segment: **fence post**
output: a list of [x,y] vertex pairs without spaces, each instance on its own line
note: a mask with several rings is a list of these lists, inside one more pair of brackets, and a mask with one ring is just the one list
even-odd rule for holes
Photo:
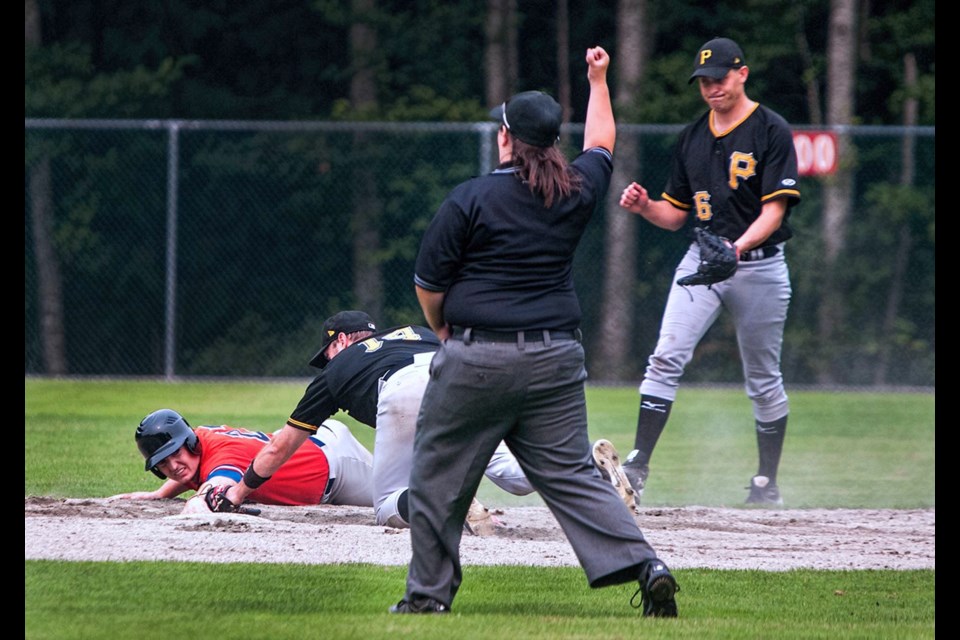
[[480,155],[479,160],[479,171],[477,175],[484,175],[493,170],[490,166],[490,160],[493,152],[492,148],[491,139],[486,128],[482,126],[478,128],[479,144],[478,146]]
[[177,243],[178,168],[179,131],[180,121],[169,121],[168,127],[167,226],[165,308],[165,378],[171,382],[175,377],[176,329]]

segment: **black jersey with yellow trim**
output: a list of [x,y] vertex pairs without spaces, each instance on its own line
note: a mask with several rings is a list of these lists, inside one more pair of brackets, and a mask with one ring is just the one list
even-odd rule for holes
[[784,118],[772,110],[758,104],[745,118],[726,131],[720,132],[714,127],[712,110],[706,113],[682,131],[675,149],[672,170],[662,197],[676,206],[690,211],[694,222],[702,226],[709,226],[716,234],[732,239],[739,238],[759,216],[765,203],[780,197],[787,198],[787,211],[782,225],[766,240],[765,245],[777,244],[791,238],[793,234],[788,223],[791,208],[800,201],[797,160],[791,129]]
[[342,410],[363,424],[376,428],[377,405],[379,394],[380,380],[412,362],[417,354],[436,351],[441,346],[437,335],[425,326],[405,325],[385,330],[352,344],[334,356],[308,386],[303,396],[287,422],[291,426],[314,433],[323,421]]

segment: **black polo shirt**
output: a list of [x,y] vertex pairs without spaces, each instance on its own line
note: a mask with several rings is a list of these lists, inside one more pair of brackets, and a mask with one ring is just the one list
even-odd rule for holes
[[537,329],[572,330],[579,326],[582,314],[573,284],[572,269],[573,256],[586,226],[607,191],[612,171],[612,156],[605,148],[593,148],[582,153],[570,163],[583,179],[580,190],[546,208],[541,197],[532,193],[528,185],[519,179],[515,167],[501,167],[489,174],[471,179],[455,187],[440,206],[423,237],[415,267],[415,283],[428,291],[444,292],[443,320],[451,325],[501,331],[513,331]]

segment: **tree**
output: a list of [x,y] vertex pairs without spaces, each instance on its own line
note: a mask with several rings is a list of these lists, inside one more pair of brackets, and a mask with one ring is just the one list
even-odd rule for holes
[[515,92],[518,74],[517,28],[516,0],[487,0],[486,15],[484,30],[485,35],[484,46],[485,92],[486,104],[492,106],[500,103]]
[[[900,222],[897,235],[898,239],[893,261],[893,267],[882,326],[881,335],[885,339],[881,342],[879,362],[875,370],[874,384],[879,385],[887,383],[894,335],[905,286],[905,276],[913,241],[909,216]],[[917,63],[913,53],[909,53],[904,56],[904,83],[907,90],[907,97],[904,109],[904,125],[909,128],[916,125],[918,109],[918,99],[910,93],[916,88],[917,78]],[[909,133],[903,136],[901,148],[901,167],[900,187],[908,189],[913,185],[915,162],[914,158],[915,136]],[[916,198],[909,199],[915,202]]]
[[[632,343],[634,318],[634,296],[636,265],[636,217],[623,211],[619,206],[620,185],[625,185],[641,173],[638,159],[640,142],[636,137],[618,135],[613,174],[606,202],[604,268],[601,327],[596,346],[599,354],[592,367],[600,379],[619,380],[629,377],[631,364],[630,349],[623,347]],[[617,54],[613,69],[616,81],[615,108],[621,112],[629,111],[629,105],[642,100],[640,88],[648,56],[647,0],[619,0],[617,7]]]
[[[351,238],[353,246],[353,291],[357,306],[376,318],[381,318],[383,310],[383,283],[380,261],[380,212],[382,205],[376,187],[377,181],[369,164],[355,166],[353,214],[351,218]],[[374,113],[378,110],[376,75],[378,68],[378,45],[376,32],[371,22],[375,8],[374,0],[351,0],[353,23],[350,28],[351,58],[354,70],[350,83],[350,103],[360,113]],[[378,141],[363,132],[355,134],[355,148],[367,150],[373,154]]]
[[803,62],[804,72],[803,74],[810,124],[823,124],[819,83],[817,81],[818,76],[807,33],[804,28],[805,8],[802,3],[797,3],[791,12],[794,17],[795,31],[794,39],[797,51]]
[[[584,48],[600,43],[613,53],[611,85],[618,125],[687,123],[705,110],[699,93],[687,83],[694,50],[712,35],[728,35],[743,44],[751,69],[751,97],[778,110],[792,125],[935,125],[935,0],[623,0],[617,4],[502,0],[414,0],[198,3],[186,0],[131,4],[121,0],[25,1],[25,115],[29,118],[96,118],[480,122],[488,109],[518,90],[542,88],[557,94],[568,124],[580,121],[588,90],[581,64]],[[935,235],[935,140],[925,131],[902,142],[908,165],[897,165],[900,141],[872,135],[843,140],[840,175],[804,179],[803,202],[791,219],[798,241],[790,247],[796,295],[786,336],[804,380],[847,380],[855,366],[862,382],[891,378],[906,365],[932,375]],[[420,314],[409,290],[409,263],[425,223],[449,188],[496,159],[483,126],[477,136],[416,135],[412,145],[384,136],[340,134],[302,139],[283,158],[285,178],[262,177],[280,192],[297,191],[295,209],[316,242],[298,253],[314,257],[305,270],[333,278],[335,290],[314,299],[318,312],[347,303],[365,307],[381,321]],[[77,333],[75,300],[97,306],[86,286],[105,273],[148,271],[127,259],[136,248],[121,241],[109,256],[81,239],[104,240],[112,225],[129,232],[124,215],[139,205],[109,173],[120,163],[128,167],[131,147],[158,157],[156,140],[27,126],[25,155],[26,327],[28,370],[82,372],[91,350],[122,354],[103,319],[95,324],[99,344]],[[639,347],[655,336],[661,297],[686,237],[655,228],[621,212],[616,199],[625,182],[637,178],[657,192],[666,181],[671,134],[639,137],[620,129],[609,197],[581,243],[575,275],[585,314],[591,375],[634,377]],[[276,151],[269,135],[241,143],[210,135],[204,144],[203,189],[244,182],[247,162],[259,163],[261,148]],[[719,339],[708,334],[701,352],[703,379],[737,376],[735,353],[705,360]],[[146,155],[131,177],[141,185],[164,168]],[[246,245],[243,231],[235,228],[227,237],[209,236],[216,249]],[[234,322],[227,314],[209,319],[210,334]],[[275,335],[279,321],[264,315],[263,335]],[[162,220],[152,212],[150,232],[162,236]],[[119,298],[127,289],[111,285],[100,292]],[[904,68],[915,60],[916,80],[907,82]],[[297,145],[314,146],[305,161]],[[163,191],[149,196],[162,207]],[[136,290],[136,276],[124,286]]]
[[563,110],[563,122],[569,122],[572,114],[571,98],[572,90],[570,79],[570,41],[569,32],[570,26],[568,4],[567,0],[559,0],[557,3],[556,24],[557,79],[557,99]]
[[[92,45],[76,41],[44,41],[45,19],[44,5],[37,0],[25,0],[25,117],[87,117],[101,114],[108,105],[115,117],[141,114],[143,106],[164,101],[174,83],[181,77],[186,61],[164,58],[153,69],[142,65],[113,72],[97,72]],[[29,220],[37,279],[37,300],[44,371],[50,376],[70,373],[64,312],[65,306],[64,265],[69,263],[69,250],[64,249],[63,218],[74,212],[58,212],[62,202],[84,200],[79,194],[91,186],[84,184],[72,184],[60,187],[60,192],[54,197],[54,177],[58,168],[75,153],[66,135],[54,146],[39,138],[27,146],[26,168]],[[83,216],[75,216],[71,224],[78,225]]]
[[[854,175],[852,161],[854,147],[848,134],[840,133],[838,150],[839,157],[845,159],[835,176],[825,185],[822,233],[824,250],[823,261],[823,296],[819,314],[819,339],[823,350],[823,365],[817,373],[818,382],[826,384],[834,380],[833,359],[825,356],[838,353],[834,341],[844,322],[843,293],[840,280],[836,275],[838,259],[845,245],[848,221],[852,204],[853,179]],[[857,0],[831,0],[828,54],[827,123],[831,125],[852,125],[854,109],[854,94],[857,52]]]
[[[62,279],[59,260],[53,244],[53,205],[51,171],[51,159],[45,152],[35,162],[29,172],[30,207],[38,285],[38,298],[40,321],[40,334],[43,350],[43,359],[46,373],[50,375],[62,375],[67,373],[66,343],[63,306]],[[35,0],[25,0],[25,45],[28,49],[41,47],[41,17]]]

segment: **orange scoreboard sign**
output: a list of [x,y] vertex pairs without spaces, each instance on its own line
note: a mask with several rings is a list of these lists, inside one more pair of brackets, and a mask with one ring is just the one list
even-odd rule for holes
[[821,131],[793,131],[793,137],[794,145],[797,153],[799,176],[829,175],[836,172],[838,161],[838,138],[835,132]]

